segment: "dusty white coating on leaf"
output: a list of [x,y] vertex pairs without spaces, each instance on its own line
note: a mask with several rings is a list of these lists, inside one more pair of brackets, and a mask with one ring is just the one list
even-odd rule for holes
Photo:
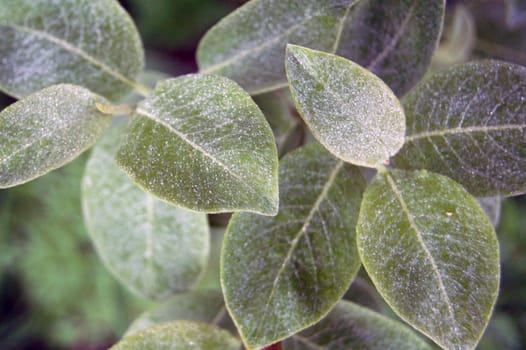
[[338,56],[297,46],[289,45],[287,49],[287,74],[294,99],[299,112],[317,139],[335,155],[348,162],[362,166],[375,167],[387,160],[400,149],[404,141],[405,119],[403,110],[398,100],[391,90],[377,77],[365,69],[354,63]]
[[474,349],[488,322],[497,296],[500,276],[498,244],[493,227],[476,201],[459,185],[447,177],[423,171],[413,173],[394,170],[379,174],[365,192],[357,227],[358,248],[363,263],[377,289],[398,315],[446,349]]
[[50,85],[61,83],[71,83],[83,86],[111,99],[118,99],[135,86],[134,79],[143,67],[144,55],[140,38],[132,21],[116,0],[0,0],[0,89],[16,97],[20,98]]
[[493,196],[505,196],[526,193],[526,68],[518,65],[496,61],[488,60],[463,64],[437,74],[415,87],[404,99],[408,127],[406,141],[400,152],[394,159],[397,166],[407,169],[426,169],[447,175],[463,185],[473,194],[480,197]]
[[115,350],[142,350],[146,349],[165,350],[235,350],[239,350],[241,344],[239,340],[234,337],[228,332],[213,325],[188,321],[172,321],[174,322],[163,323],[140,331],[124,338],[110,349]]
[[0,112],[0,130],[2,137],[0,143],[0,188],[9,187],[24,183],[62,166],[75,158],[92,145],[103,133],[106,128],[111,122],[111,118],[99,112],[96,107],[96,103],[108,103],[105,99],[81,87],[65,84],[49,87],[13,104]]
[[181,291],[191,288],[199,279],[206,265],[209,249],[209,231],[206,215],[181,209],[157,199],[134,184],[115,164],[114,156],[123,126],[118,126],[111,129],[93,150],[87,165],[82,185],[82,202],[86,225],[99,254],[112,273],[130,289],[137,294],[150,299],[162,299]]
[[219,74],[226,76],[236,81],[252,95],[285,86],[286,82],[284,62],[285,58],[285,47],[287,43],[294,43],[325,51],[331,51],[341,32],[342,17],[358,0],[330,0],[326,1],[306,0],[283,1],[279,0],[256,0],[251,1],[223,19],[207,33],[200,43],[198,51],[198,61],[201,72]]
[[293,336],[284,343],[284,349],[295,350],[391,350],[431,350],[430,345],[403,324],[351,302],[345,301],[340,301],[325,318],[315,325]]
[[137,183],[159,197],[190,209],[211,212],[238,211],[245,210],[271,215],[276,214],[278,203],[277,172],[277,152],[272,132],[262,113],[247,93],[236,84],[226,78],[212,75],[189,75],[160,82],[154,94],[140,105],[129,132],[126,136],[117,155],[117,162]]
[[349,286],[359,266],[356,251],[354,230],[361,196],[365,183],[358,169],[337,159],[316,143],[307,146],[284,157],[280,164],[280,209],[276,217],[266,217],[245,213],[234,214],[228,227],[223,246],[221,266],[221,281],[227,306],[246,344],[254,348],[271,344],[313,324],[326,314],[343,295]]

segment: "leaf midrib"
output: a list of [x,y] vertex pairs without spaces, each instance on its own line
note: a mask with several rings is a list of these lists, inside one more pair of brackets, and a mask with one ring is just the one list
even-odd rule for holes
[[260,328],[265,324],[265,320],[268,314],[270,304],[280,279],[290,261],[299,241],[306,233],[312,220],[314,217],[315,213],[319,211],[321,204],[327,197],[330,189],[334,183],[338,174],[344,165],[344,161],[339,160],[331,171],[326,183],[309,212],[301,228],[297,233],[291,243],[291,245],[283,262],[275,277],[268,297],[263,310],[263,315],[260,320],[258,325],[255,329],[254,333],[257,333]]
[[483,126],[478,126],[464,127],[466,128],[459,127],[447,129],[428,131],[414,134],[410,135],[405,138],[405,142],[413,142],[420,139],[435,137],[443,137],[451,135],[463,134],[482,133],[487,133],[500,131],[515,130],[521,130],[526,128],[526,124],[503,124],[505,125]]
[[[389,174],[384,174],[387,180],[389,185],[400,205],[409,222],[411,228],[415,234],[418,242],[421,246],[425,254],[428,258],[431,264],[434,273],[438,281],[439,289],[446,303],[451,322],[455,325],[453,329],[457,330],[457,321],[454,315],[454,310],[446,290],[442,277],[435,260],[423,239],[421,230],[416,223],[404,199],[402,194],[396,185],[393,179]],[[455,332],[457,339],[459,338],[458,332]]]

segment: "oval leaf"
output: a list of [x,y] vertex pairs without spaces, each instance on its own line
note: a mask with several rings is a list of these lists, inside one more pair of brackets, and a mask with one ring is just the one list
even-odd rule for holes
[[175,321],[157,325],[137,332],[124,338],[111,348],[111,350],[142,350],[146,349],[167,350],[239,350],[241,345],[240,341],[227,332],[215,326],[211,325],[187,321]]
[[479,197],[516,195],[526,192],[526,68],[518,65],[495,61],[479,61],[457,66],[447,71],[439,73],[416,87],[409,93],[404,101],[408,127],[406,141],[403,148],[394,160],[397,166],[407,169],[427,169],[449,176],[461,184],[473,194]]
[[431,350],[432,348],[412,331],[402,324],[351,302],[341,301],[334,308],[322,321],[287,340],[284,348],[292,350],[319,350],[323,349],[340,350],[383,350],[387,349],[422,350]]
[[197,57],[201,73],[210,73],[224,75],[236,81],[251,94],[256,94],[286,86],[285,69],[284,65],[286,44],[290,42],[325,51],[332,51],[341,29],[341,19],[348,10],[358,0],[332,0],[328,1],[308,0],[283,1],[279,0],[252,0],[223,19],[204,36],[199,45]]
[[343,295],[349,286],[359,267],[355,241],[355,224],[365,182],[358,169],[333,157],[318,144],[311,144],[284,157],[280,165],[280,211],[276,217],[264,217],[247,213],[235,214],[229,224],[223,246],[221,265],[221,282],[227,306],[245,343],[252,349],[271,344],[313,324],[323,317]]
[[216,325],[229,330],[235,331],[235,328],[228,316],[222,294],[219,290],[212,290],[210,291],[199,291],[179,294],[165,301],[140,315],[130,326],[126,332],[126,336],[159,323],[174,321],[178,320],[195,321]]
[[133,81],[143,67],[143,50],[139,35],[132,21],[116,0],[0,0],[0,58],[0,90],[15,97],[20,98],[51,85],[59,83],[70,83],[80,85],[111,99],[119,98],[136,85]]
[[475,347],[487,324],[497,296],[499,284],[499,249],[493,226],[474,198],[459,185],[447,177],[425,171],[409,172],[395,170],[378,174],[364,194],[357,229],[358,247],[363,264],[379,292],[398,315],[446,349],[471,349]]
[[331,152],[347,162],[368,167],[375,167],[380,163],[385,162],[402,147],[404,141],[405,125],[404,111],[395,95],[380,79],[359,65],[338,56],[297,46],[287,45],[287,75],[294,100],[299,112],[317,139]]
[[399,96],[408,91],[426,72],[440,37],[444,16],[445,0],[399,0],[395,1],[375,0],[361,0],[353,7],[344,20],[341,36],[337,47],[336,54],[347,58],[367,68],[380,78]]
[[87,228],[100,256],[112,273],[133,292],[146,298],[157,299],[165,298],[177,292],[189,289],[195,285],[205,268],[209,250],[209,232],[206,214],[191,212],[178,208],[157,199],[134,184],[115,164],[114,157],[122,127],[114,127],[94,148],[87,164],[82,186],[82,199],[84,215]]
[[141,186],[158,197],[186,208],[207,212],[252,211],[268,215],[275,215],[278,204],[277,171],[277,152],[272,132],[262,113],[248,95],[236,84],[226,78],[210,75],[189,75],[160,82],[154,93],[138,107],[133,123],[117,154],[117,163]]
[[27,182],[58,168],[72,160],[93,145],[111,123],[112,118],[102,114],[96,108],[96,103],[107,104],[105,99],[81,87],[63,84],[47,88],[13,104],[0,112],[0,129],[2,136],[0,143],[0,188],[12,187]]

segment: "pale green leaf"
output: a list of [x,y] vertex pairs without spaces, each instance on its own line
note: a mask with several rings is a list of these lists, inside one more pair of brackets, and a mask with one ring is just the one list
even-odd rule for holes
[[480,197],[516,195],[526,192],[526,68],[515,64],[489,60],[467,63],[437,74],[415,87],[406,97],[404,101],[408,128],[405,145],[395,159],[396,166],[407,169],[426,169],[446,175],[460,183],[473,194]]
[[216,325],[235,332],[235,328],[228,316],[221,291],[216,290],[210,291],[198,291],[179,294],[159,304],[153,308],[145,312],[136,319],[135,319],[126,332],[125,336],[129,335],[157,324],[167,322],[179,320],[194,321]]
[[357,227],[358,247],[363,264],[379,292],[398,315],[446,349],[473,349],[476,345],[486,327],[497,296],[499,285],[499,248],[493,226],[474,198],[459,185],[447,177],[425,171],[411,172],[394,170],[379,173],[365,192]]
[[133,292],[146,298],[161,299],[193,287],[198,281],[205,268],[209,250],[209,231],[206,215],[181,209],[157,199],[134,184],[115,164],[114,157],[122,127],[113,127],[94,148],[87,164],[82,186],[82,202],[86,226],[101,258],[112,273]]
[[315,136],[328,150],[345,161],[362,166],[375,167],[386,161],[402,147],[404,141],[405,125],[404,112],[397,98],[386,84],[372,73],[360,66],[339,56],[292,45],[287,45],[287,75],[294,100],[300,114]]
[[116,0],[0,0],[0,90],[15,97],[20,98],[51,85],[61,83],[70,83],[83,86],[110,99],[116,99],[123,96],[131,89],[137,87],[133,81],[143,67],[143,50],[139,35],[132,21]]
[[286,43],[292,43],[308,46],[323,51],[332,51],[340,33],[342,19],[348,9],[355,4],[358,0],[331,0],[327,1],[311,0],[295,0],[291,1],[271,0],[252,0],[223,19],[205,35],[199,45],[197,57],[201,72],[224,75],[236,81],[251,94],[256,94],[286,86],[285,68],[284,64]]
[[349,286],[359,267],[355,238],[355,225],[365,181],[357,168],[338,160],[316,143],[308,145],[285,156],[280,164],[280,210],[276,217],[265,217],[248,213],[235,213],[229,224],[223,246],[221,265],[221,281],[227,306],[245,343],[252,348],[271,344],[313,324],[323,317],[343,295]]
[[262,113],[247,93],[231,80],[219,76],[198,74],[185,76],[160,82],[153,94],[139,105],[130,129],[117,154],[117,163],[141,186],[158,197],[186,208],[209,212],[252,211],[268,215],[275,215],[278,204],[277,171],[277,152],[272,132]]
[[212,325],[188,321],[174,321],[167,323],[163,323],[134,333],[124,338],[111,348],[111,350],[239,350],[241,344],[239,340],[234,337],[228,332]]
[[356,304],[342,300],[334,308],[322,321],[294,336],[285,342],[284,348],[290,350],[402,350],[432,350],[430,346],[410,329],[402,324]]
[[399,0],[395,1],[377,0],[361,0],[353,7],[344,20],[342,30],[335,53],[351,60],[370,70],[379,77],[399,96],[408,91],[426,72],[441,34],[445,4],[445,0]]
[[75,158],[88,148],[93,145],[111,123],[112,118],[102,114],[96,109],[96,103],[108,103],[105,99],[84,88],[71,85],[63,84],[50,87],[29,96],[13,104],[0,112],[0,130],[2,137],[0,141],[0,188],[12,187],[27,182],[62,166]]

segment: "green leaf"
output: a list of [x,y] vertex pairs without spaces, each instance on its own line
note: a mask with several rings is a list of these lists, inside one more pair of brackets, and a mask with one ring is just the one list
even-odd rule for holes
[[402,324],[351,302],[341,301],[334,308],[322,321],[294,336],[285,342],[284,348],[292,350],[320,350],[324,349],[339,350],[381,350],[390,349],[419,350],[428,350],[432,349],[427,343],[408,328]]
[[102,114],[96,108],[97,103],[108,104],[105,99],[81,87],[65,84],[49,87],[13,104],[0,112],[0,129],[2,136],[0,143],[0,188],[12,187],[32,180],[64,165],[72,160],[94,144],[111,122],[112,118]]
[[332,0],[328,1],[302,0],[281,1],[277,0],[252,0],[223,19],[206,34],[199,45],[197,56],[201,72],[224,75],[236,81],[251,94],[257,94],[286,86],[284,61],[286,44],[290,43],[340,55],[351,59],[369,68],[382,78],[400,95],[409,89],[425,72],[440,36],[445,5],[443,0],[408,0],[387,2],[382,0]]
[[138,184],[158,197],[183,207],[206,212],[252,211],[267,215],[275,215],[278,204],[277,171],[277,152],[272,132],[259,108],[238,85],[226,78],[210,75],[188,75],[158,83],[154,93],[139,105],[133,122],[117,154],[117,163]]
[[419,85],[407,95],[404,101],[408,127],[406,141],[400,153],[394,159],[397,166],[406,169],[426,169],[446,175],[463,185],[469,191],[478,197],[515,195],[526,192],[526,68],[518,65],[495,61],[478,61],[457,66],[447,71],[439,73]]
[[386,84],[369,71],[354,63],[338,56],[293,45],[287,45],[287,74],[292,94],[299,112],[313,134],[328,150],[345,161],[362,166],[375,167],[386,161],[402,147],[404,141],[405,125],[404,112],[397,98]]
[[0,58],[0,90],[18,98],[23,97],[51,85],[61,83],[70,83],[80,85],[113,100],[123,96],[132,88],[139,88],[133,81],[143,67],[143,50],[139,35],[130,17],[115,0],[0,0]]
[[94,148],[87,164],[82,184],[82,202],[86,225],[99,254],[111,272],[134,293],[150,299],[163,299],[173,294],[193,287],[198,281],[205,268],[209,250],[209,231],[206,215],[178,208],[157,199],[134,184],[115,164],[114,157],[122,127],[113,127]]
[[111,348],[111,350],[211,350],[239,350],[240,346],[240,341],[227,332],[215,326],[211,325],[187,321],[173,321],[175,322],[164,323],[142,330],[124,338]]
[[229,224],[223,246],[221,265],[221,281],[227,306],[245,343],[252,349],[271,344],[313,324],[323,317],[344,294],[358,270],[360,263],[357,255],[355,239],[355,228],[359,206],[365,182],[358,169],[333,157],[318,144],[311,144],[285,156],[280,165],[280,190],[281,200],[279,214],[273,218],[247,213],[234,214]]
[[307,46],[324,51],[332,51],[341,29],[342,17],[358,0],[332,0],[328,1],[308,0],[283,1],[279,0],[252,0],[223,19],[204,36],[199,45],[197,57],[201,73],[210,73],[224,75],[236,81],[251,94],[255,94],[277,89],[286,85],[284,61],[285,57],[285,46],[289,42]]
[[406,92],[424,75],[430,63],[433,54],[440,38],[444,16],[445,0],[399,0],[395,1],[375,0],[360,0],[352,9],[344,20],[341,34],[336,53],[366,67],[383,80],[400,97]]
[[446,349],[471,349],[475,347],[487,324],[497,296],[499,284],[499,248],[493,226],[474,198],[459,185],[447,177],[425,171],[411,172],[393,170],[379,173],[365,192],[360,212],[357,228],[358,247],[363,264],[379,292],[398,315]]
[[126,332],[126,336],[159,323],[181,320],[201,322],[216,325],[229,330],[235,331],[235,328],[228,316],[222,294],[218,289],[211,291],[201,291],[179,294],[165,301],[140,315],[130,326]]

